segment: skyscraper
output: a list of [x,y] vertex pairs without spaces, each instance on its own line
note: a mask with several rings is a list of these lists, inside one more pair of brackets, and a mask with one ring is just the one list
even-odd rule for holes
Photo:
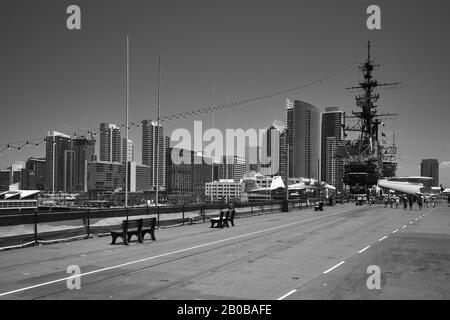
[[342,125],[341,127],[343,112],[337,107],[327,107],[322,115],[322,124],[321,147],[321,180],[326,182],[336,187],[338,191],[342,191],[343,185],[342,178],[343,180],[343,159],[340,157],[336,157],[336,150],[341,143],[342,139]]
[[287,131],[287,135],[286,139],[287,145],[286,152],[288,152],[289,156],[288,160],[289,162],[289,177],[294,177],[294,150],[293,152],[294,144],[294,106],[293,102],[288,99],[286,99],[286,117]]
[[121,147],[121,141],[120,128],[114,124],[104,123],[100,123],[100,161],[119,162],[121,161],[121,150],[120,145]]
[[[153,121],[144,120],[142,124],[142,163],[150,167],[151,169],[151,174],[150,181],[155,191],[156,189],[156,177],[159,176],[159,187],[162,188],[166,186],[166,149],[167,139],[164,139],[163,130],[162,126],[157,127],[157,123]],[[157,176],[157,166],[159,171]],[[157,148],[158,143],[158,152],[156,152]],[[158,159],[156,158],[158,153]],[[156,165],[158,160],[158,166]]]
[[127,145],[127,140],[125,137],[122,141],[122,161],[124,164],[127,160],[128,157],[128,162],[134,162],[134,145],[133,141],[129,139]]
[[[274,176],[279,175],[284,178],[286,174],[286,137],[285,126],[280,120],[275,120],[271,125],[266,131],[263,136],[263,147],[261,156],[262,160],[260,171],[262,175],[269,176]],[[270,162],[268,161],[270,158]]]
[[95,145],[96,141],[91,137],[90,139],[82,137],[80,138],[72,139],[73,161],[73,170],[72,183],[71,188],[73,192],[87,192],[87,164],[91,162],[95,161]]
[[439,163],[437,159],[423,159],[421,163],[421,176],[431,177],[434,179],[432,180],[426,181],[424,182],[424,186],[432,187],[439,186]]
[[289,104],[287,108],[288,138],[289,144],[289,171],[291,177],[295,177],[318,178],[319,170],[320,138],[320,113],[318,108],[306,102],[295,100],[292,108]]
[[67,151],[71,151],[71,139],[69,135],[54,131],[50,131],[46,138],[46,184],[45,189],[49,191],[64,191],[65,187],[65,173],[67,170],[67,166],[70,162],[67,157]]
[[343,175],[344,165],[343,158],[337,155],[338,148],[343,146],[343,141],[335,137],[327,137],[325,143],[325,151],[326,155],[325,166],[325,175],[323,178],[324,181],[336,187],[337,190],[341,192],[343,191]]

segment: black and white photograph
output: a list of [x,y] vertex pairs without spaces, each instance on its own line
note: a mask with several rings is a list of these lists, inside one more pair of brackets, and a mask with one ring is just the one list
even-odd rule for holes
[[0,300],[144,300],[151,304],[134,306],[145,310],[166,303],[163,314],[172,319],[279,318],[283,307],[306,300],[450,300],[450,287],[450,83],[450,1],[276,0],[0,0]]

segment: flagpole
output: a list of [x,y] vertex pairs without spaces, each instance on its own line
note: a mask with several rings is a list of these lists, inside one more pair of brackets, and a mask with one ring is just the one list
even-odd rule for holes
[[125,208],[128,208],[128,119],[129,97],[129,39],[127,34],[126,51],[126,128],[125,126],[126,131],[126,135],[125,160]]
[[157,120],[156,141],[156,190],[155,203],[158,207],[159,197],[159,149],[160,129],[159,125],[160,121],[160,85],[161,63],[161,55],[159,55],[158,60],[158,78],[157,99]]

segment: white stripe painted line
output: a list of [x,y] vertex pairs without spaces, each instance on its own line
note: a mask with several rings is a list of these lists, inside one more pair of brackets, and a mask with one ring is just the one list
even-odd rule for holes
[[400,230],[398,229],[394,230],[392,233],[394,234],[398,232]]
[[327,270],[322,273],[326,274],[335,269],[341,265],[345,263],[345,261],[341,261],[341,262]]
[[410,221],[409,224],[412,224],[413,222],[414,221]]
[[52,284],[65,281],[76,278],[114,269],[122,268],[122,267],[131,265],[151,260],[158,258],[172,255],[208,246],[224,242],[246,237],[253,235],[283,228],[284,227],[290,226],[316,220],[325,217],[340,214],[346,211],[342,210],[344,211],[335,212],[313,218],[290,223],[266,229],[253,232],[246,234],[228,238],[199,245],[166,253],[137,260],[113,266],[103,268],[84,273],[77,275],[70,276],[46,282],[35,285],[14,290],[8,292],[0,293],[0,297],[16,293],[21,292],[40,287]]
[[385,236],[383,237],[377,241],[382,241],[388,237],[389,236]]
[[298,290],[293,289],[295,290],[293,290],[279,298],[276,300],[282,300],[286,298],[296,292]]
[[358,253],[362,253],[367,250],[367,249],[371,247],[370,245],[366,247],[358,252]]
[[403,227],[402,225],[402,228],[406,228],[407,226],[408,225],[404,225]]

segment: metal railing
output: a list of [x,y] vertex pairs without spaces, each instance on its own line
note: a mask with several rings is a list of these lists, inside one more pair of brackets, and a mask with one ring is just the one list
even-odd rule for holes
[[[36,210],[31,213],[24,213],[0,215],[0,250],[78,239],[107,235],[111,229],[120,227],[122,220],[130,219],[157,217],[157,228],[165,228],[171,226],[208,222],[209,218],[219,216],[221,210],[228,208],[228,204],[202,204],[198,205],[168,206],[151,207],[92,209],[65,211],[40,212]],[[284,201],[273,201],[271,202],[258,202],[238,203],[234,204],[236,218],[248,216],[280,212]],[[297,210],[307,208],[307,199],[289,200],[289,210]],[[315,205],[319,199],[309,199],[308,202],[310,206]]]

